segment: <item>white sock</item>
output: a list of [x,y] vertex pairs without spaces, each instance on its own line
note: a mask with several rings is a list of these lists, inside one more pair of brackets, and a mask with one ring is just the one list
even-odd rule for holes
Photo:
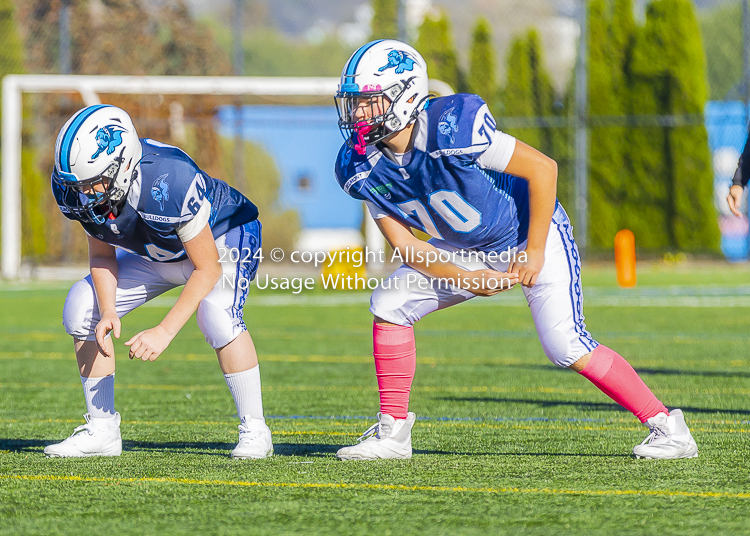
[[248,370],[236,373],[224,374],[225,380],[235,402],[239,419],[248,416],[253,419],[257,419],[264,420],[259,365]]
[[81,380],[83,388],[86,403],[87,411],[92,418],[112,418],[115,416],[114,401],[114,374],[103,377],[85,377],[81,376]]

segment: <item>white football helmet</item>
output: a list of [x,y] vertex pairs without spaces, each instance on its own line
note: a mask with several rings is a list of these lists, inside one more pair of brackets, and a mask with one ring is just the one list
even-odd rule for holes
[[348,144],[360,154],[364,154],[366,146],[372,145],[405,128],[414,121],[429,97],[427,68],[424,59],[412,46],[396,40],[379,40],[363,45],[350,57],[343,69],[339,86],[335,99],[339,116],[339,127]]
[[69,119],[59,133],[56,141],[53,179],[63,191],[62,200],[67,207],[80,221],[102,223],[116,205],[126,197],[132,183],[137,176],[137,168],[142,156],[141,144],[130,116],[122,109],[109,105],[93,105],[80,110]]

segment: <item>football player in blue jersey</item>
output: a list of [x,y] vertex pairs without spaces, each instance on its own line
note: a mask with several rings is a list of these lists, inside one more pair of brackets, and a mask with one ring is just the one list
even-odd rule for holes
[[[568,217],[556,197],[557,167],[553,160],[520,141],[496,129],[496,123],[486,104],[477,95],[461,94],[431,99],[425,61],[411,46],[391,39],[366,43],[353,54],[344,67],[336,97],[340,127],[346,140],[339,153],[335,170],[340,186],[353,198],[365,201],[382,234],[405,261],[372,295],[374,360],[380,395],[379,421],[364,433],[357,445],[341,448],[336,455],[345,461],[412,457],[411,430],[416,416],[408,410],[409,394],[415,371],[416,353],[413,324],[426,315],[479,296],[492,296],[518,283],[522,284],[545,355],[555,364],[576,371],[649,427],[649,436],[632,450],[636,457],[656,459],[697,457],[697,448],[680,409],[667,410],[623,357],[596,341],[585,329],[580,274],[580,260]],[[412,227],[433,236],[427,243],[413,236]]]
[[239,192],[202,171],[185,152],[175,147],[139,137],[128,113],[112,105],[94,105],[76,112],[62,128],[56,141],[52,188],[58,206],[66,217],[80,223],[88,236],[90,275],[72,286],[63,309],[63,325],[72,337],[87,408],[85,423],[63,442],[47,446],[44,451],[50,457],[116,456],[121,454],[120,414],[115,410],[114,395],[115,352],[111,335],[120,338],[121,317],[167,290],[185,285],[175,304],[158,325],[135,335],[126,342],[130,358],[152,362],[160,356],[194,312],[207,342],[214,348],[240,417],[240,441],[232,453],[233,458],[263,458],[273,453],[271,433],[264,420],[258,362],[253,342],[243,321],[243,309],[249,281],[255,276],[261,244],[261,228],[256,207]]

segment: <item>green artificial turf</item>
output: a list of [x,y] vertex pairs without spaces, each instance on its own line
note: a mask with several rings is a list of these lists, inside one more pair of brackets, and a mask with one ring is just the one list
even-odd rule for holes
[[158,323],[175,297],[173,293],[126,317],[117,350],[116,405],[122,416],[123,456],[109,459],[46,459],[42,448],[71,434],[85,410],[71,344],[60,323],[66,285],[0,285],[0,534],[285,534],[290,533],[335,534],[374,532],[380,534],[750,534],[750,354],[748,347],[750,296],[748,270],[732,266],[684,268],[655,265],[639,275],[639,286],[629,291],[616,288],[609,267],[585,271],[587,324],[595,338],[624,354],[668,407],[682,407],[700,448],[698,459],[661,462],[631,459],[631,448],[645,438],[646,429],[576,373],[551,366],[540,348],[529,312],[517,290],[494,301],[478,301],[430,315],[417,325],[418,366],[410,405],[420,418],[413,431],[414,458],[408,461],[339,463],[333,455],[338,447],[352,443],[374,421],[378,399],[371,353],[371,323],[366,294],[311,292],[297,306],[284,300],[290,296],[252,290],[244,314],[260,356],[266,416],[274,434],[275,456],[263,461],[232,461],[228,456],[237,439],[235,408],[212,352],[192,320],[156,363],[130,362],[121,343],[138,331]]

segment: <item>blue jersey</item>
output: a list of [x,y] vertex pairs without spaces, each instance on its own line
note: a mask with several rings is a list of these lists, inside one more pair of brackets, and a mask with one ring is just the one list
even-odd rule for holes
[[515,176],[483,168],[477,161],[499,133],[495,129],[496,124],[485,102],[476,95],[458,94],[430,100],[427,107],[418,116],[410,160],[402,165],[393,162],[375,147],[368,147],[366,155],[359,155],[346,144],[340,150],[336,164],[336,176],[341,187],[353,198],[367,201],[376,206],[384,213],[411,227],[419,229],[457,248],[499,252],[523,243],[527,237],[529,215],[527,181]]
[[[186,258],[182,240],[177,233],[194,219],[207,221],[215,239],[224,234],[229,230],[257,219],[259,210],[247,198],[224,182],[213,178],[201,170],[187,154],[178,148],[147,139],[141,139],[143,158],[140,164],[140,174],[130,188],[126,201],[117,217],[101,223],[81,223],[88,235],[107,243],[155,261],[164,262],[180,261]],[[64,192],[53,179],[52,187],[58,206],[66,217],[77,221],[62,202]]]

